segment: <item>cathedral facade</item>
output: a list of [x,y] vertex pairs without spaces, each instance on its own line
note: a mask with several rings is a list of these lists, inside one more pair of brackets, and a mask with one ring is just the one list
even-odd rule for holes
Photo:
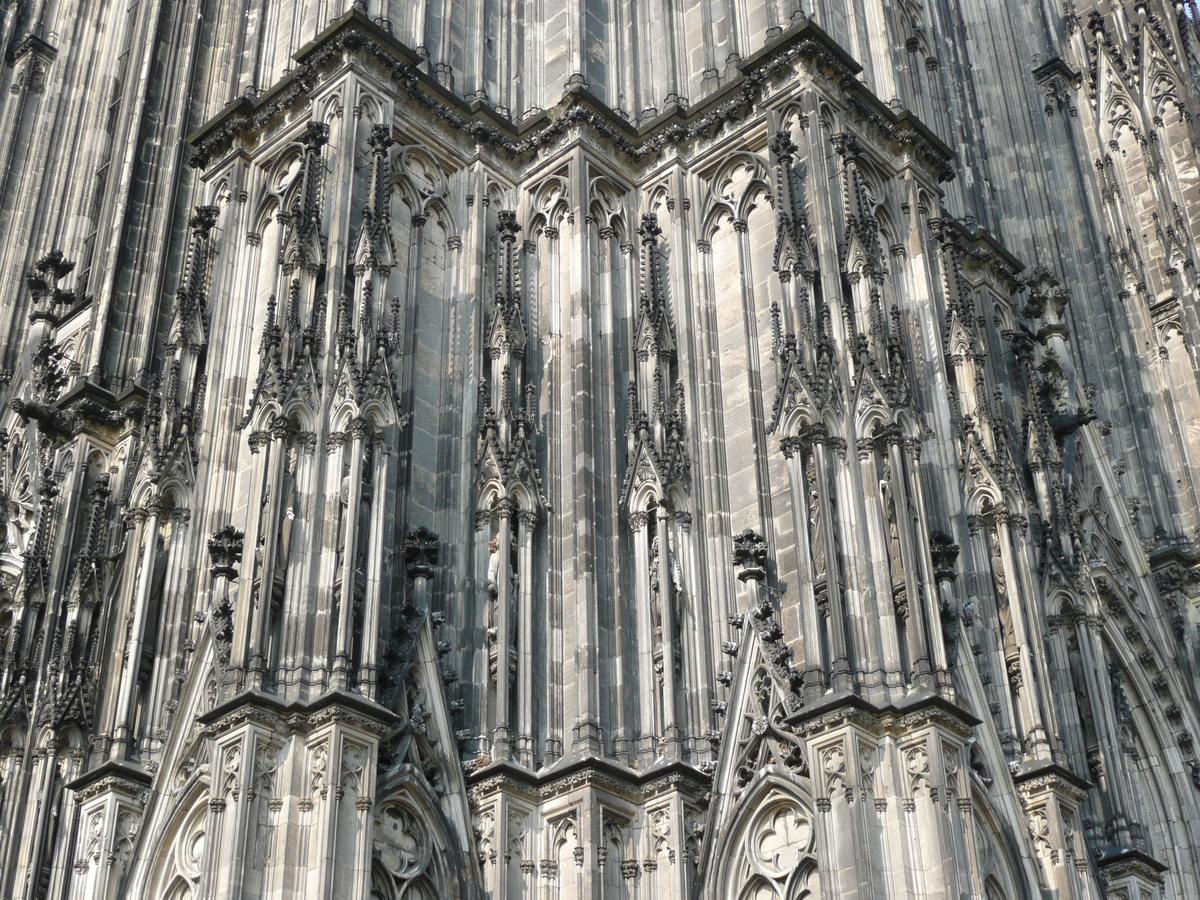
[[9,900],[836,900],[1187,900],[1200,894],[1200,8],[1189,0],[7,0],[0,12],[0,896]]

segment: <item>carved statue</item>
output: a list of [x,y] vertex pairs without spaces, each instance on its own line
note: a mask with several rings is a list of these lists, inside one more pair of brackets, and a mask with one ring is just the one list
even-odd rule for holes
[[488,543],[489,559],[487,573],[487,588],[490,595],[494,598],[498,593],[498,582],[500,571],[499,538],[494,536]]

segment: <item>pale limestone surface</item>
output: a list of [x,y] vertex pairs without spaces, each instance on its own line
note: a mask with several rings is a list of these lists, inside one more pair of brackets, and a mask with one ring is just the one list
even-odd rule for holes
[[12,0],[0,19],[0,719],[0,898],[39,898],[462,898],[630,900],[856,898],[1178,900],[1200,896],[1200,693],[1196,681],[1200,585],[1200,327],[1195,259],[1200,226],[1200,38],[1196,2],[621,0],[178,0]]

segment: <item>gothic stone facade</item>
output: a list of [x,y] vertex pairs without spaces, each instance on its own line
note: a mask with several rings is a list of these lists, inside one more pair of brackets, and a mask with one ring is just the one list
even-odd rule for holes
[[381,900],[875,900],[1184,900],[1200,896],[1200,594],[1199,17],[1195,0],[293,0],[7,0],[0,14],[0,896],[14,900],[377,898]]

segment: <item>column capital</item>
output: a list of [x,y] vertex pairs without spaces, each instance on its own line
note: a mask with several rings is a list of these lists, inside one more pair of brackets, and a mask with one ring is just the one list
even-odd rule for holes
[[762,535],[753,529],[746,529],[734,537],[733,564],[743,569],[738,578],[744,581],[750,580],[761,581],[765,576],[765,568],[767,557],[767,545]]
[[408,576],[415,578],[432,578],[434,570],[438,563],[441,543],[439,536],[427,527],[421,526],[408,532],[404,541],[404,550]]

